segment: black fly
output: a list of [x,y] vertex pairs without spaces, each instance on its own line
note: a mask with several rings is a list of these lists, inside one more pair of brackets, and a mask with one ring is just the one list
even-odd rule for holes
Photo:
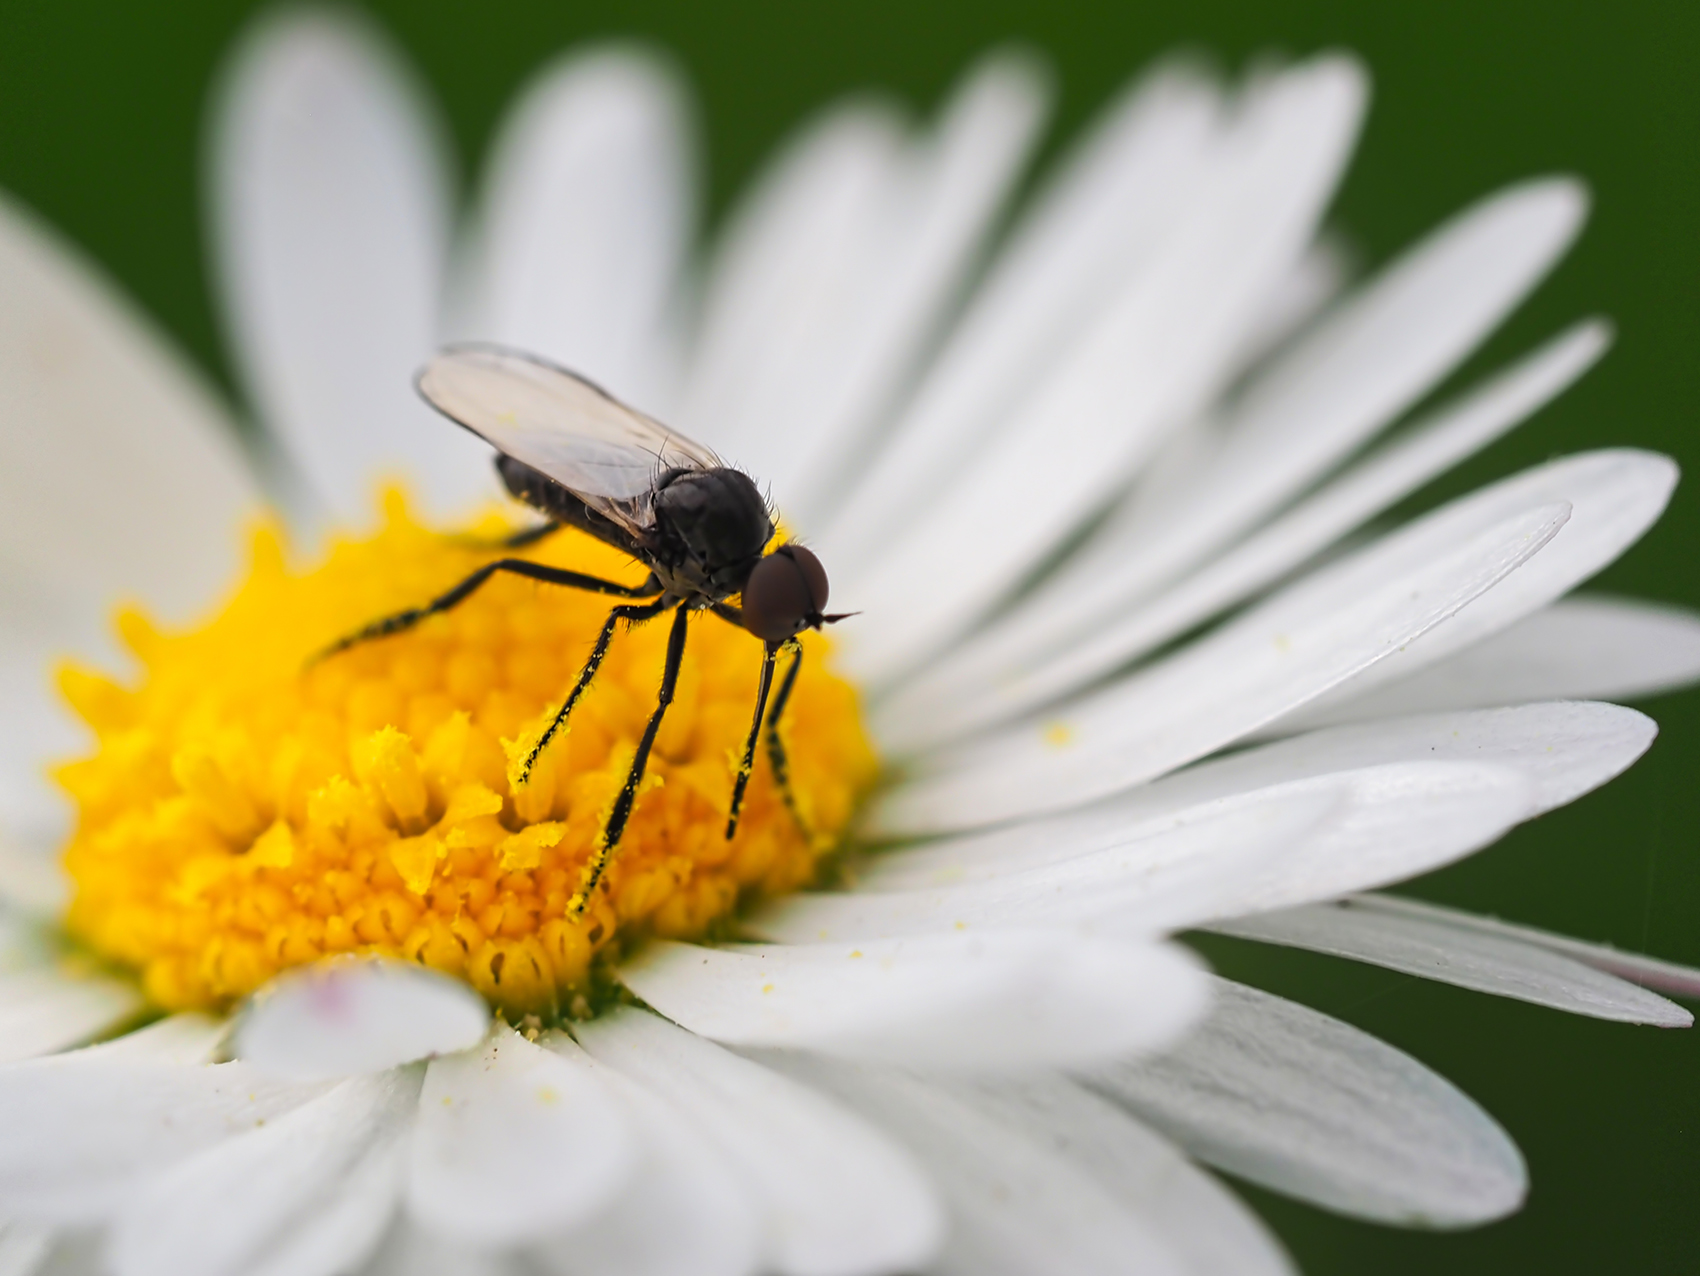
[[521,548],[562,527],[575,527],[629,554],[649,568],[649,578],[636,588],[518,558],[496,559],[424,606],[379,619],[332,646],[326,654],[406,630],[429,616],[452,609],[499,572],[617,597],[648,600],[614,606],[559,711],[522,763],[521,784],[591,683],[621,622],[634,624],[674,612],[658,701],[568,911],[581,916],[624,832],[657,733],[672,699],[684,651],[688,613],[704,609],[762,639],[765,649],[753,718],[735,781],[724,837],[734,836],[767,706],[780,651],[792,656],[766,725],[770,759],[788,808],[796,815],[777,726],[799,671],[802,650],[796,634],[844,618],[824,614],[828,581],[818,557],[800,544],[786,543],[763,555],[774,529],[766,504],[751,477],[721,463],[714,453],[622,404],[587,380],[529,355],[488,346],[459,346],[440,351],[417,377],[420,394],[438,410],[496,447],[498,472],[510,493],[546,516],[546,523],[513,536],[504,548]]

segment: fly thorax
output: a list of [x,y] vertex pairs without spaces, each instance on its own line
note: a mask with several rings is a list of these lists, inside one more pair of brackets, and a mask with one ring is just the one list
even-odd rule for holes
[[773,525],[759,490],[748,476],[735,469],[723,467],[714,469],[674,471],[662,477],[655,498],[655,515],[659,542],[657,555],[666,569],[718,598],[739,591],[773,532]]

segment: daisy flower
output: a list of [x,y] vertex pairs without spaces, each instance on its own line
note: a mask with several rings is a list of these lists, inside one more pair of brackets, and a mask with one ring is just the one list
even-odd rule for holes
[[[1365,71],[1332,53],[1229,80],[1182,61],[1148,71],[1019,199],[1048,94],[1031,59],[992,54],[923,122],[874,97],[830,108],[783,148],[697,264],[690,115],[673,71],[643,50],[597,47],[546,67],[503,124],[472,215],[457,223],[439,131],[420,86],[375,33],[347,17],[285,13],[249,34],[217,98],[208,207],[230,343],[264,437],[250,455],[196,375],[68,248],[16,207],[0,215],[0,338],[6,597],[0,1042],[0,1268],[74,1263],[132,1276],[353,1272],[775,1273],[1286,1272],[1279,1245],[1204,1165],[1350,1216],[1458,1228],[1514,1211],[1527,1188],[1520,1154],[1487,1113],[1416,1060],[1316,1011],[1211,975],[1170,936],[1195,928],[1310,949],[1598,1018],[1679,1027],[1700,974],[1637,955],[1373,892],[1456,859],[1616,776],[1651,744],[1653,722],[1613,703],[1700,676],[1700,624],[1686,612],[1570,592],[1628,548],[1661,513],[1677,477],[1668,459],[1623,447],[1555,459],[1393,527],[1384,513],[1557,396],[1605,351],[1608,325],[1586,319],[1455,395],[1433,393],[1565,252],[1588,202],[1573,179],[1530,180],[1484,198],[1363,281],[1320,226],[1366,105]],[[559,703],[608,609],[595,598],[509,579],[426,624],[303,667],[327,642],[461,580],[508,529],[485,448],[420,405],[411,378],[440,340],[492,339],[572,365],[756,475],[831,571],[839,632],[810,636],[775,750],[759,762],[738,836],[722,835],[761,652],[752,636],[701,617],[624,843],[581,918],[568,905],[654,702],[664,627],[622,631],[593,689],[524,784],[512,765]],[[636,581],[631,562],[576,532],[528,548],[536,561]],[[65,650],[57,690],[86,728],[74,735],[38,684],[44,661]],[[56,752],[73,825],[34,778]],[[113,597],[143,598],[115,626],[123,652],[101,646]],[[236,554],[269,490],[294,530],[264,521]]]

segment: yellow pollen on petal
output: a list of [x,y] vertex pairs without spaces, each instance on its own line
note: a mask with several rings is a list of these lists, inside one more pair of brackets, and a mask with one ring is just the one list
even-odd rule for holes
[[[245,577],[219,612],[195,628],[167,633],[133,610],[119,616],[119,634],[141,670],[131,682],[76,667],[59,671],[60,692],[96,736],[94,752],[56,771],[79,814],[63,860],[75,887],[66,925],[99,954],[137,969],[149,995],[162,1009],[222,1008],[287,968],[349,951],[415,960],[468,982],[509,1015],[587,1013],[600,965],[647,935],[699,937],[752,896],[792,890],[812,879],[877,771],[855,690],[827,668],[828,642],[812,633],[783,726],[793,795],[813,834],[805,834],[778,791],[762,748],[734,840],[722,836],[761,668],[761,642],[710,615],[692,616],[684,665],[629,822],[606,875],[581,917],[568,910],[655,704],[669,631],[664,621],[619,632],[595,680],[521,785],[511,769],[515,752],[535,742],[569,690],[614,600],[500,574],[452,612],[315,662],[312,656],[371,621],[429,601],[496,556],[473,539],[422,526],[392,494],[375,535],[335,539],[318,565],[292,570],[274,529],[256,532]],[[644,574],[629,558],[576,531],[560,531],[526,554],[537,561],[635,585]],[[473,530],[487,540],[507,530],[494,514]]]

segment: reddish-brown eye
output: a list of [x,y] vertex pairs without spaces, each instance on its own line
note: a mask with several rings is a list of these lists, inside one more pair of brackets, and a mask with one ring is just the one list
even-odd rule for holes
[[799,545],[788,543],[759,561],[750,575],[742,594],[743,624],[751,632],[766,642],[781,642],[811,625],[818,625],[828,596],[828,581],[823,567],[814,553]]

